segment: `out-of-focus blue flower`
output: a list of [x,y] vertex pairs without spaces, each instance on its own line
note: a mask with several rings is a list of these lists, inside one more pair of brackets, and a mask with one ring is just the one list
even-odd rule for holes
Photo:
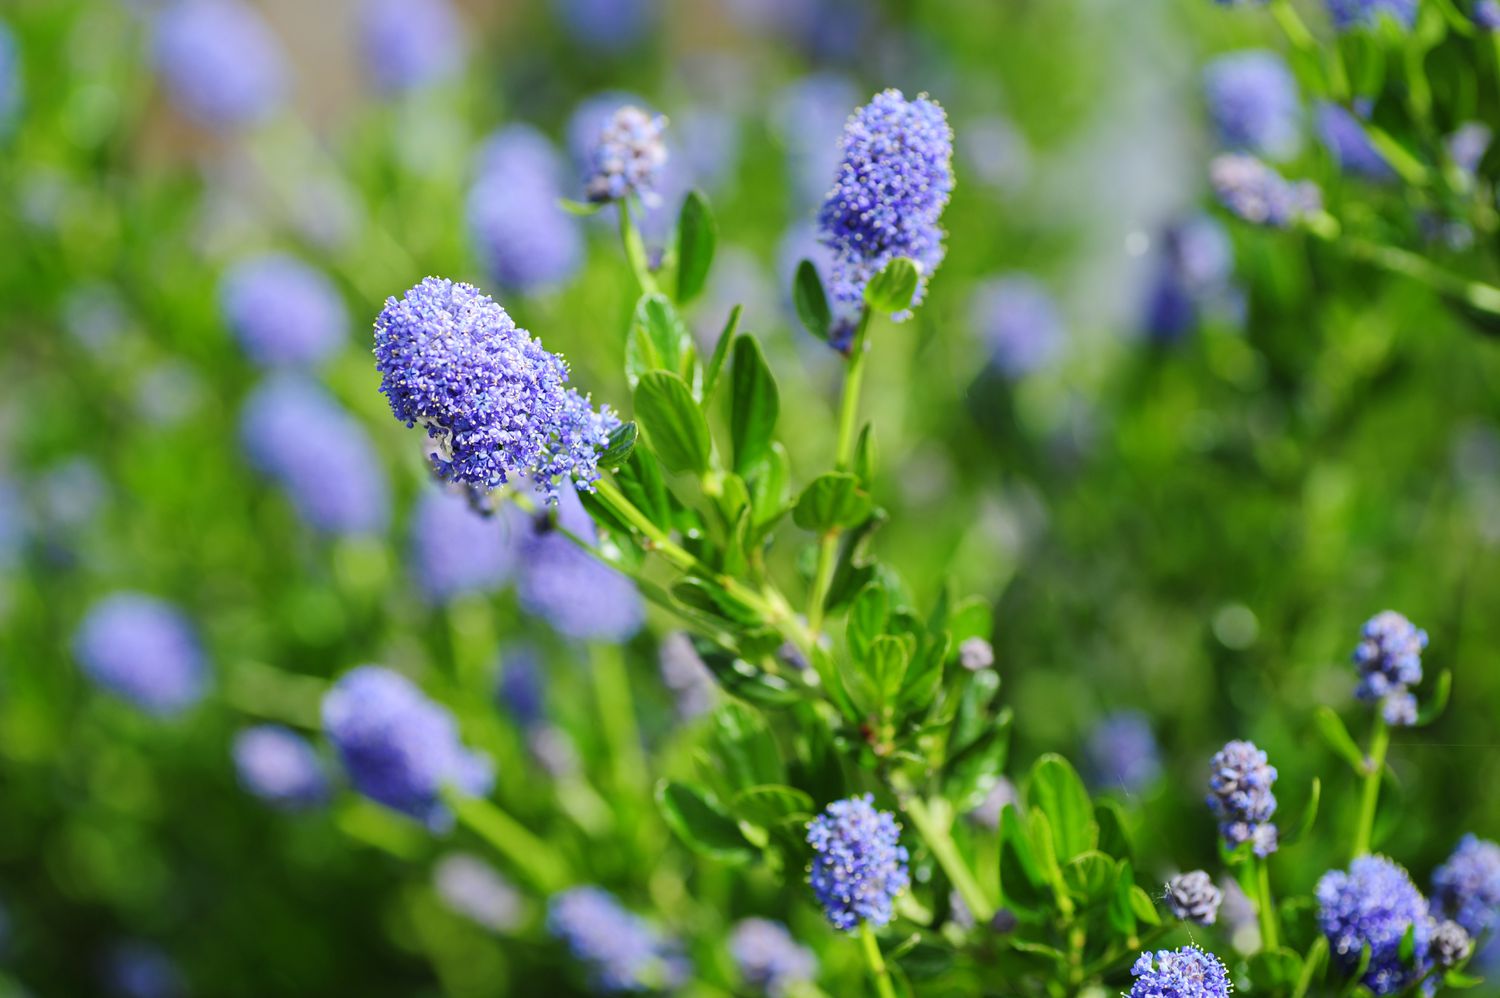
[[1148,717],[1137,711],[1119,711],[1104,718],[1094,728],[1087,739],[1086,751],[1094,781],[1102,789],[1118,789],[1128,793],[1137,793],[1147,788],[1159,778],[1161,769],[1157,743]]
[[1456,921],[1446,920],[1435,925],[1432,931],[1429,949],[1431,959],[1437,967],[1446,969],[1456,966],[1469,958],[1473,951],[1473,941],[1467,930]]
[[297,365],[314,363],[334,353],[343,342],[348,325],[348,315],[338,290],[326,276],[298,260],[285,254],[271,253],[240,261],[222,277],[219,293],[224,318],[250,359],[264,365]]
[[663,681],[675,696],[677,713],[681,717],[691,719],[702,715],[712,708],[716,698],[717,684],[686,632],[674,632],[661,641],[659,653],[659,666]]
[[557,204],[563,193],[561,158],[544,135],[527,125],[510,125],[490,138],[481,150],[475,181],[468,194],[466,205],[468,228],[490,275],[502,287],[526,294],[564,284],[577,270],[583,259],[583,242],[579,222]]
[[591,154],[585,186],[586,197],[592,202],[609,202],[635,197],[651,204],[657,198],[657,187],[668,157],[664,136],[666,119],[633,105],[626,105],[616,109],[598,134]]
[[1321,191],[1311,182],[1290,182],[1270,167],[1253,157],[1239,154],[1224,154],[1215,158],[1210,165],[1210,181],[1217,197],[1224,207],[1243,220],[1255,224],[1281,228],[1288,227],[1304,216],[1321,210]]
[[327,774],[322,761],[311,744],[299,734],[279,725],[266,724],[244,729],[235,736],[232,753],[241,784],[247,791],[273,804],[289,808],[300,808],[320,803],[327,798],[329,787]]
[[298,375],[280,374],[269,377],[248,396],[241,413],[241,438],[251,464],[280,484],[305,522],[316,530],[336,534],[362,534],[383,531],[389,519],[389,500],[385,472],[363,427],[317,384]]
[[783,87],[774,98],[771,114],[771,121],[787,152],[788,166],[797,198],[796,207],[809,209],[826,194],[829,177],[835,175],[841,158],[839,136],[853,106],[860,98],[859,88],[850,78],[832,71],[820,71],[806,76]]
[[554,497],[560,481],[570,480],[587,489],[598,479],[597,455],[620,422],[607,407],[594,411],[586,397],[567,387],[568,366],[512,321],[505,309],[470,285],[429,277],[398,299],[390,297],[375,323],[375,355],[382,375],[381,390],[388,398],[395,416],[409,426],[422,425],[437,449],[433,460],[440,477],[487,488],[499,487],[517,476],[532,478],[539,489]]
[[1178,949],[1142,953],[1130,971],[1135,979],[1128,998],[1227,998],[1233,989],[1228,970],[1217,957],[1191,944]]
[[[1353,860],[1348,871],[1329,871],[1319,880],[1316,891],[1319,927],[1329,941],[1334,960],[1347,969],[1359,964],[1364,947],[1370,948],[1370,962],[1361,982],[1377,996],[1400,993],[1421,978],[1429,965],[1429,945],[1432,925],[1428,904],[1402,867],[1383,856],[1364,856]],[[1414,946],[1411,962],[1402,961],[1400,953],[1402,938],[1411,929]]]
[[554,0],[554,6],[570,36],[581,46],[598,52],[617,53],[630,49],[642,40],[652,27],[657,15],[657,0]]
[[747,985],[773,998],[783,998],[795,986],[812,982],[816,976],[818,967],[816,958],[810,949],[799,944],[781,922],[753,917],[740,920],[734,927],[729,937],[729,950],[742,977]]
[[[834,252],[833,266],[827,277],[831,296],[842,303],[860,303],[866,284],[894,258],[904,256],[913,259],[921,268],[921,281],[911,304],[920,304],[928,281],[945,254],[940,218],[953,188],[952,134],[942,107],[923,96],[908,102],[899,90],[890,89],[878,94],[847,120],[842,139],[842,158],[832,187],[819,212],[820,239]],[[909,308],[893,317],[899,320],[910,316]]]
[[521,921],[523,905],[520,893],[488,863],[468,853],[452,853],[440,860],[433,868],[433,886],[439,897],[450,910],[494,932],[507,932],[518,927]]
[[19,110],[23,95],[23,80],[18,47],[13,34],[4,22],[0,22],[0,135],[7,133]]
[[176,607],[166,601],[137,592],[122,591],[103,597],[91,606],[73,638],[73,653],[90,679],[102,688],[159,717],[177,714],[198,702],[204,691],[207,667],[201,646],[188,620]]
[[1452,854],[1433,874],[1432,900],[1435,911],[1442,916],[1454,920],[1477,939],[1500,928],[1500,844],[1467,833]]
[[1008,378],[1017,379],[1049,366],[1061,356],[1066,344],[1066,330],[1053,296],[1039,280],[1027,274],[1012,274],[987,280],[977,286],[972,294],[970,306],[971,321],[988,348],[990,365]]
[[517,645],[504,650],[500,657],[496,696],[520,728],[530,729],[542,723],[546,717],[546,708],[542,658],[537,649],[529,645]]
[[[644,623],[644,608],[639,594],[630,578],[594,557],[550,524],[540,520],[523,544],[518,592],[523,609],[546,620],[559,633],[570,638],[618,643],[634,635]],[[566,487],[560,491],[556,512],[556,526],[592,544],[597,536],[592,522],[573,490]]]
[[281,44],[254,6],[238,0],[175,0],[158,13],[154,33],[154,56],[157,69],[176,107],[197,123],[216,128],[231,129],[263,119],[279,106],[287,90],[287,67]]
[[1472,10],[1471,15],[1473,21],[1478,27],[1492,31],[1500,30],[1500,0],[1477,0]]
[[470,796],[481,796],[489,792],[495,775],[489,758],[464,748],[452,713],[427,697],[409,679],[381,666],[366,665],[348,671],[322,699],[322,724],[356,790],[375,801],[441,829],[452,820],[440,796],[445,787]]
[[832,802],[808,827],[807,840],[814,853],[808,880],[830,923],[840,930],[853,931],[864,922],[878,928],[891,921],[893,900],[909,887],[908,850],[900,844],[900,827],[891,813],[875,809],[872,794]]
[[1426,632],[1415,627],[1404,615],[1388,610],[1377,614],[1364,625],[1352,658],[1360,673],[1360,682],[1355,694],[1361,701],[1381,704],[1386,723],[1398,726],[1410,725],[1416,721],[1416,702],[1408,688],[1421,682],[1423,673],[1420,655],[1428,640]]
[[[1448,153],[1458,168],[1471,176],[1477,173],[1479,166],[1490,146],[1493,138],[1493,132],[1486,124],[1476,121],[1470,121],[1459,126],[1446,140]],[[1500,16],[1500,0],[1497,0],[1497,16]]]
[[170,957],[154,944],[138,941],[126,941],[113,946],[104,957],[103,972],[104,984],[108,993],[119,998],[179,998],[187,994],[187,985],[181,971]]
[[1233,249],[1228,235],[1218,220],[1208,215],[1198,215],[1167,227],[1162,236],[1152,284],[1146,301],[1143,330],[1153,340],[1163,343],[1176,342],[1197,328],[1203,313],[1210,309],[1229,311],[1235,299],[1232,283]]
[[359,25],[366,72],[379,91],[397,93],[420,89],[453,77],[462,67],[464,52],[462,27],[458,15],[448,0],[364,0]]
[[1209,110],[1221,143],[1228,149],[1254,154],[1276,162],[1296,157],[1301,145],[1301,104],[1295,79],[1281,56],[1269,50],[1247,50],[1219,57],[1210,63],[1204,73],[1205,91]]
[[[1321,141],[1345,174],[1374,181],[1395,180],[1396,174],[1386,159],[1374,146],[1359,118],[1353,113],[1339,105],[1328,102],[1319,102],[1316,107],[1316,127]],[[1361,114],[1368,114],[1367,108]]]
[[1271,789],[1278,775],[1276,768],[1268,764],[1267,754],[1248,741],[1230,741],[1211,761],[1210,793],[1206,801],[1220,821],[1220,832],[1231,848],[1250,841],[1257,856],[1265,857],[1277,849],[1277,829],[1271,821],[1278,804]]
[[1000,193],[1017,192],[1029,179],[1032,169],[1032,152],[1028,140],[1014,122],[1004,116],[994,115],[966,122],[957,132],[958,148],[965,161],[965,177],[973,176]]
[[1401,28],[1410,29],[1415,23],[1418,7],[1418,0],[1326,0],[1328,11],[1336,29],[1341,31],[1374,26],[1383,18],[1393,19]]
[[580,886],[555,895],[550,899],[547,919],[548,931],[566,945],[573,956],[587,967],[594,985],[606,993],[665,990],[680,983],[687,977],[690,968],[675,946],[639,916],[623,908],[612,894],[596,886]]
[[1222,901],[1222,893],[1206,871],[1196,870],[1173,877],[1166,886],[1165,902],[1169,910],[1177,919],[1201,925],[1212,925],[1216,920]]
[[414,574],[425,596],[435,603],[445,603],[461,595],[496,591],[509,580],[515,567],[517,533],[514,515],[485,516],[475,511],[463,495],[440,488],[428,488],[414,511],[410,527],[410,551]]

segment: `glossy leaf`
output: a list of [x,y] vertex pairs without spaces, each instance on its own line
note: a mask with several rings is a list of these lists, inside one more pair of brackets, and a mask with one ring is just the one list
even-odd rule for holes
[[714,256],[717,237],[717,225],[706,200],[697,190],[689,192],[679,214],[677,236],[677,302],[684,303],[696,297],[703,290]]
[[1071,765],[1059,755],[1049,754],[1040,758],[1033,767],[1027,786],[1027,800],[1030,807],[1045,814],[1051,825],[1053,846],[1061,863],[1098,846],[1098,829],[1094,820],[1092,803],[1082,781]]
[[889,261],[884,268],[867,283],[864,294],[865,302],[874,310],[885,313],[897,313],[910,308],[920,281],[920,266],[908,257],[898,257]]
[[686,383],[678,375],[665,371],[653,371],[642,375],[635,392],[636,416],[645,429],[650,443],[664,465],[671,471],[701,474],[709,468],[711,445],[708,426]]
[[747,335],[740,335],[735,339],[731,372],[730,423],[735,472],[745,475],[767,455],[773,441],[780,407],[778,387],[755,338]]
[[627,421],[615,429],[609,437],[604,450],[598,456],[598,466],[602,469],[612,468],[622,464],[627,460],[634,449],[638,434],[637,424],[633,421]]
[[716,343],[715,348],[703,373],[701,391],[701,398],[704,403],[712,397],[729,350],[735,338],[742,312],[742,306],[736,305],[732,308]]
[[1015,806],[1007,805],[1002,810],[1000,824],[1000,868],[1001,890],[1006,906],[1020,913],[1039,913],[1047,907],[1047,885],[1037,864],[1029,835]]
[[664,821],[684,844],[693,850],[723,862],[742,863],[754,858],[754,848],[744,836],[735,820],[699,789],[677,781],[663,781],[657,785],[655,797]]
[[884,633],[887,616],[887,598],[884,588],[877,582],[873,582],[863,588],[850,606],[846,624],[846,638],[850,655],[858,661],[868,657],[871,646],[877,637]]
[[800,321],[810,334],[820,340],[827,341],[831,325],[831,310],[820,278],[815,265],[809,260],[804,259],[800,262],[795,275],[793,292],[794,306]]
[[872,507],[869,495],[859,488],[858,480],[851,474],[840,472],[831,472],[820,476],[810,483],[799,498],[793,512],[793,520],[799,527],[820,533],[857,526],[868,517]]

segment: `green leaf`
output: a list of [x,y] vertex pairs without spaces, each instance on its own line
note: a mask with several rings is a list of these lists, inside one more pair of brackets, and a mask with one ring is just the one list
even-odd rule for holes
[[683,202],[678,221],[677,265],[678,273],[677,302],[684,303],[696,297],[703,288],[714,257],[717,234],[716,222],[705,198],[698,191],[692,190]]
[[870,514],[872,505],[869,495],[859,488],[859,482],[853,475],[842,472],[829,472],[813,480],[801,494],[793,511],[794,522],[800,527],[819,533],[854,527],[863,522]]
[[627,460],[634,449],[638,434],[637,424],[633,421],[627,421],[615,429],[607,439],[605,448],[598,456],[598,466],[602,469],[612,468],[622,464]]
[[823,286],[815,265],[810,260],[804,259],[799,263],[794,280],[793,297],[795,309],[800,320],[809,333],[820,340],[827,341],[831,324],[831,312]]
[[815,812],[815,803],[809,794],[791,786],[771,784],[748,787],[736,794],[731,802],[731,809],[745,820],[758,825],[769,827],[790,819],[802,817],[810,819]]
[[759,612],[736,599],[715,582],[688,575],[674,583],[670,590],[672,596],[687,607],[724,620],[733,625],[748,627],[761,623]]
[[1099,849],[1107,854],[1120,859],[1128,859],[1133,857],[1133,845],[1124,811],[1120,804],[1112,799],[1106,798],[1095,802],[1094,811],[1095,821],[1099,829]]
[[1020,914],[1039,914],[1049,907],[1045,881],[1037,864],[1029,835],[1014,805],[1006,805],[1002,810],[1000,822],[1000,869],[1001,891],[1006,906]]
[[691,380],[694,350],[692,337],[672,303],[661,293],[647,293],[639,298],[632,314],[631,325],[626,344],[626,375],[633,388],[646,371],[667,370]]
[[1027,800],[1030,807],[1046,815],[1051,823],[1053,847],[1060,862],[1065,862],[1086,851],[1096,848],[1098,841],[1098,829],[1093,817],[1093,807],[1085,787],[1073,767],[1061,756],[1049,754],[1041,757],[1033,767],[1027,787]]
[[866,658],[875,639],[885,632],[887,613],[887,597],[884,589],[877,580],[865,586],[851,604],[846,623],[846,635],[850,655],[858,661]]
[[1282,948],[1273,950],[1263,950],[1255,954],[1250,961],[1252,979],[1256,985],[1256,992],[1277,990],[1293,983],[1302,975],[1302,957],[1293,950]]
[[809,658],[811,667],[830,698],[846,719],[851,722],[858,722],[860,718],[852,697],[832,659],[830,653],[819,644],[812,648]]
[[644,427],[654,449],[664,465],[671,471],[701,474],[709,469],[711,444],[708,426],[687,385],[678,375],[665,371],[652,371],[643,374],[635,390],[635,407],[637,417]]
[[1329,944],[1326,937],[1319,933],[1303,960],[1302,971],[1296,987],[1293,992],[1293,998],[1305,998],[1318,974],[1322,971],[1329,957]]
[[1138,921],[1149,925],[1156,926],[1162,924],[1162,920],[1153,900],[1147,892],[1138,886],[1131,886],[1131,907]]
[[1445,669],[1439,673],[1431,694],[1420,711],[1416,722],[1416,726],[1424,726],[1430,724],[1440,716],[1446,708],[1451,693],[1452,681],[1452,675],[1450,670]]
[[880,272],[867,283],[864,294],[865,302],[874,310],[888,314],[900,312],[910,308],[920,281],[920,266],[908,257],[897,257],[888,262]]
[[1339,716],[1327,704],[1319,707],[1315,713],[1315,722],[1320,734],[1327,745],[1347,762],[1356,773],[1362,775],[1365,764],[1365,756],[1348,732]]
[[1091,850],[1080,854],[1067,862],[1063,868],[1063,879],[1070,893],[1079,904],[1086,907],[1107,902],[1116,889],[1116,862],[1098,850]]
[[1315,776],[1311,782],[1307,804],[1299,820],[1290,826],[1290,830],[1280,835],[1278,841],[1281,846],[1290,846],[1304,838],[1311,830],[1315,822],[1320,804],[1321,790],[1321,780]]
[[583,202],[559,197],[556,202],[557,206],[567,213],[579,217],[588,217],[596,214],[604,208],[605,204],[601,202]]
[[636,507],[646,514],[653,524],[664,529],[671,529],[673,517],[673,502],[671,494],[666,487],[658,461],[648,448],[635,447],[618,473],[618,482],[621,489]]
[[736,821],[698,789],[677,781],[662,781],[657,785],[655,797],[664,821],[685,844],[695,851],[726,863],[746,863],[755,857],[754,849],[740,830]]
[[899,693],[910,662],[911,649],[907,640],[890,635],[881,635],[875,639],[871,645],[867,663],[867,670],[883,702]]
[[1069,905],[1066,886],[1062,878],[1061,866],[1055,847],[1055,835],[1048,817],[1041,809],[1031,808],[1027,814],[1027,826],[1037,868],[1046,883],[1050,884],[1057,905],[1062,909]]
[[769,674],[724,649],[699,647],[699,656],[720,686],[728,693],[751,703],[771,707],[786,707],[801,701],[803,696],[783,678]]
[[856,443],[852,467],[854,473],[867,488],[872,484],[877,466],[877,454],[872,424],[866,424],[861,431]]
[[989,641],[993,633],[993,611],[989,600],[976,596],[967,598],[959,602],[950,615],[948,627],[952,637],[953,647],[957,648],[966,640],[977,637]]
[[731,375],[731,396],[730,427],[734,453],[734,471],[744,475],[766,456],[773,441],[779,412],[779,393],[776,381],[767,365],[758,342],[750,335],[740,335],[735,339]]
[[779,442],[773,442],[759,465],[745,474],[745,480],[750,493],[752,520],[757,538],[764,534],[789,508],[788,496],[789,464],[785,449]]
[[1415,955],[1415,923],[1409,923],[1401,938],[1398,949],[1398,957],[1401,963],[1410,966]]
[[1114,873],[1114,884],[1109,899],[1107,916],[1111,926],[1122,936],[1133,937],[1137,932],[1137,921],[1132,904],[1133,864],[1127,859],[1118,861]]
[[944,770],[943,785],[945,794],[958,811],[966,813],[979,805],[1003,776],[1010,740],[1012,715],[1008,707],[981,735],[948,761]]
[[1484,983],[1484,979],[1466,974],[1456,970],[1450,970],[1443,977],[1444,986],[1460,990],[1473,988]]
[[730,347],[735,338],[742,312],[742,306],[734,305],[716,343],[715,349],[704,371],[702,380],[701,399],[705,404],[711,398]]

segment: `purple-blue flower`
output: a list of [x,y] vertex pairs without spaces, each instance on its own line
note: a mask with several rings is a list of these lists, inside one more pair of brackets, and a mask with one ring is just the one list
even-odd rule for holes
[[853,931],[866,921],[876,929],[890,923],[894,899],[909,887],[908,850],[900,844],[900,827],[891,813],[875,809],[871,794],[831,802],[822,814],[808,824],[807,840],[814,853],[808,880],[830,923],[840,930]]
[[452,853],[442,858],[433,868],[433,886],[438,896],[450,910],[492,931],[505,932],[517,928],[522,920],[524,909],[522,897],[515,887],[485,861],[469,853]]
[[432,602],[442,604],[462,595],[494,592],[508,582],[514,570],[520,529],[514,507],[506,506],[504,513],[488,516],[476,511],[463,494],[433,486],[424,493],[413,513],[410,525],[410,558],[414,574],[423,593]]
[[492,136],[481,149],[475,180],[467,195],[466,212],[469,231],[490,276],[501,286],[524,294],[553,287],[568,281],[582,263],[584,246],[579,222],[557,204],[563,193],[561,158],[544,135],[528,125],[511,125]]
[[1415,23],[1419,0],[1326,0],[1328,11],[1336,29],[1341,31],[1374,26],[1383,18],[1392,18],[1401,28],[1410,29]]
[[[1433,925],[1428,904],[1403,868],[1383,856],[1364,856],[1353,860],[1347,872],[1335,870],[1324,874],[1316,886],[1319,927],[1329,941],[1334,961],[1351,970],[1359,963],[1365,946],[1370,948],[1370,962],[1361,982],[1377,996],[1400,993],[1421,978],[1429,963],[1428,950]],[[1411,929],[1414,946],[1411,962],[1402,961],[1400,953],[1402,938]]]
[[629,49],[642,40],[655,21],[658,0],[554,0],[554,6],[569,34],[579,45],[598,52],[616,53]]
[[278,806],[295,809],[317,804],[326,799],[329,789],[328,777],[323,762],[311,744],[299,734],[279,725],[263,724],[242,730],[235,736],[232,753],[241,785],[251,794]]
[[1397,175],[1386,159],[1373,144],[1360,120],[1368,111],[1368,106],[1364,105],[1359,117],[1342,106],[1329,102],[1319,102],[1316,108],[1316,128],[1321,141],[1345,174],[1375,181],[1393,180]]
[[[1477,172],[1481,163],[1493,140],[1493,132],[1489,126],[1479,121],[1470,121],[1462,124],[1448,136],[1445,143],[1450,157],[1458,168],[1467,174],[1473,175]],[[1497,0],[1497,15],[1500,15],[1500,0]]]
[[1452,854],[1434,873],[1432,880],[1432,901],[1435,912],[1460,924],[1476,939],[1500,928],[1500,844],[1467,833]]
[[1127,998],[1227,998],[1233,989],[1228,970],[1216,956],[1193,945],[1188,945],[1178,949],[1142,953],[1130,970],[1135,979]]
[[610,202],[635,197],[647,202],[655,201],[659,181],[668,158],[664,137],[667,122],[665,117],[651,113],[635,105],[627,104],[616,109],[596,136],[590,155],[585,186],[586,197],[593,202]]
[[271,253],[244,260],[232,267],[222,278],[218,295],[225,320],[252,361],[265,365],[304,365],[322,360],[337,350],[344,341],[349,318],[339,291],[325,275],[287,254]]
[[539,489],[554,497],[559,483],[569,479],[587,490],[598,477],[597,456],[619,421],[607,407],[595,411],[585,397],[567,387],[567,364],[514,324],[504,308],[472,286],[431,277],[412,288],[403,299],[390,298],[375,323],[375,354],[382,377],[381,387],[396,417],[410,426],[422,425],[435,446],[434,464],[441,477],[490,489],[519,476],[532,478]]
[[1405,616],[1387,609],[1379,613],[1365,623],[1352,657],[1361,677],[1355,695],[1364,702],[1381,704],[1386,723],[1399,726],[1414,724],[1416,719],[1416,702],[1408,688],[1419,684],[1423,675],[1421,654],[1428,641],[1426,632],[1414,626]]
[[[836,301],[851,304],[861,302],[866,284],[894,258],[909,257],[919,265],[922,277],[911,305],[920,304],[927,282],[944,257],[944,232],[938,224],[955,183],[951,165],[953,136],[942,107],[924,96],[908,101],[899,90],[891,89],[878,94],[847,120],[841,142],[842,157],[834,182],[819,212],[820,239],[834,252],[833,264],[827,277],[830,294]],[[910,316],[909,309],[895,315],[898,320]]]
[[1202,213],[1169,226],[1162,233],[1153,279],[1146,302],[1142,331],[1153,340],[1163,343],[1177,342],[1198,327],[1203,312],[1210,309],[1228,310],[1236,297],[1231,281],[1234,249],[1227,233],[1219,220]]
[[207,666],[201,646],[189,621],[175,606],[163,600],[137,592],[120,591],[94,602],[73,637],[73,653],[91,680],[101,688],[128,701],[148,713],[159,716],[174,715],[197,703],[205,690]]
[[487,795],[494,781],[491,760],[463,746],[455,720],[447,708],[433,701],[404,676],[380,666],[365,665],[345,673],[322,700],[322,724],[356,790],[370,799],[441,829],[452,819],[440,797],[445,788],[470,796]]
[[714,706],[717,694],[717,683],[695,647],[690,636],[684,632],[675,632],[662,639],[659,650],[659,668],[664,683],[674,696],[679,717],[690,719],[703,715]]
[[553,896],[548,905],[547,926],[550,933],[565,944],[575,959],[584,964],[594,985],[606,993],[666,990],[684,981],[691,969],[674,944],[638,915],[623,908],[612,894],[596,886],[579,886]]
[[364,427],[317,384],[297,374],[272,375],[252,392],[242,407],[240,435],[251,464],[282,486],[304,522],[320,532],[343,535],[379,533],[389,520],[389,497],[385,472]]
[[800,209],[811,208],[827,191],[828,179],[838,168],[841,156],[839,137],[851,107],[859,100],[860,92],[856,84],[846,76],[832,71],[820,71],[806,76],[787,85],[775,96],[771,114],[771,121],[787,153],[787,164],[797,198],[795,206]]
[[1086,745],[1086,754],[1095,784],[1102,789],[1116,789],[1128,793],[1138,793],[1155,782],[1162,772],[1157,743],[1148,717],[1139,711],[1118,711],[1103,718],[1090,733]]
[[1215,924],[1223,898],[1222,893],[1205,870],[1194,870],[1175,876],[1167,883],[1164,900],[1169,911],[1178,919],[1205,926]]
[[1215,158],[1210,165],[1210,182],[1218,199],[1225,208],[1243,220],[1255,224],[1285,229],[1306,215],[1321,211],[1321,191],[1311,182],[1290,182],[1257,158],[1241,154],[1224,154]]
[[1277,850],[1277,828],[1271,821],[1278,805],[1272,789],[1278,770],[1269,764],[1266,753],[1249,741],[1237,740],[1228,743],[1211,760],[1210,792],[1206,802],[1220,821],[1220,833],[1231,848],[1250,841],[1256,855],[1265,857]]
[[1017,379],[1049,366],[1059,358],[1066,345],[1066,329],[1053,296],[1039,280],[1027,274],[1011,274],[984,281],[975,288],[970,303],[971,322],[987,347],[990,364],[1007,378]]
[[1477,0],[1471,12],[1471,17],[1475,25],[1481,28],[1492,31],[1500,31],[1500,0]]
[[19,110],[23,95],[23,83],[22,68],[14,35],[4,23],[0,21],[0,135],[6,133]]
[[729,950],[742,978],[751,988],[772,998],[784,998],[796,986],[812,982],[816,976],[818,967],[816,958],[811,950],[797,942],[783,923],[751,916],[736,923],[729,937]]
[[151,943],[131,940],[116,944],[105,955],[103,963],[103,982],[108,994],[121,998],[181,998],[188,993],[187,983],[177,965],[163,950]]
[[591,544],[596,538],[594,526],[573,489],[561,489],[556,510],[556,525],[540,519],[522,545],[518,592],[522,608],[548,622],[559,634],[571,638],[619,643],[634,635],[644,623],[644,608],[640,595],[630,578],[582,549],[561,531],[565,530]]
[[1247,50],[1222,56],[1211,62],[1205,70],[1204,81],[1207,104],[1221,143],[1230,150],[1250,153],[1275,161],[1294,158],[1301,147],[1301,104],[1295,79],[1281,56],[1269,50]]
[[452,77],[461,70],[464,56],[463,27],[449,0],[363,0],[359,25],[365,69],[376,88],[385,93],[398,93],[420,89]]
[[154,56],[157,70],[177,108],[200,125],[230,130],[263,119],[279,106],[287,91],[287,66],[281,44],[255,7],[240,0],[175,0],[158,13],[154,31]]
[[519,727],[531,730],[546,719],[546,710],[543,662],[539,651],[531,645],[522,644],[505,649],[500,656],[496,693],[499,701]]

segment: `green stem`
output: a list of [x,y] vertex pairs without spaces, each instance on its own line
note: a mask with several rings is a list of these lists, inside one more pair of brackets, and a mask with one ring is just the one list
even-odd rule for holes
[[1373,721],[1370,745],[1366,760],[1358,824],[1356,828],[1351,855],[1351,859],[1368,854],[1371,846],[1379,793],[1389,742],[1389,730],[1377,706]]
[[623,198],[617,202],[617,208],[620,234],[625,254],[633,275],[642,293],[651,294],[659,290],[650,268],[649,259],[643,240],[633,218],[630,198]]
[[1257,870],[1257,905],[1261,935],[1262,949],[1268,952],[1279,948],[1278,918],[1271,890],[1269,871],[1269,857],[1261,857],[1256,860]]
[[646,761],[642,750],[629,679],[623,652],[618,645],[597,643],[590,646],[591,656],[592,680],[589,684],[594,692],[602,732],[613,761],[612,781],[616,792],[622,795],[641,796],[647,771]]
[[894,986],[873,930],[868,921],[862,921],[859,930],[864,956],[880,998],[895,998]]
[[1500,316],[1500,288],[1456,274],[1411,251],[1348,236],[1340,237],[1340,228],[1336,220],[1323,214],[1308,220],[1306,230],[1319,238],[1342,247],[1353,257],[1391,273],[1401,275],[1425,284],[1436,292],[1478,311]]
[[565,886],[571,875],[563,858],[543,840],[534,835],[495,804],[483,798],[470,797],[449,789],[443,796],[461,823],[487,842],[510,861],[540,892],[550,893]]
[[922,796],[912,791],[903,779],[893,777],[892,784],[898,795],[903,809],[911,819],[919,835],[925,843],[979,925],[986,925],[994,918],[996,908],[959,852],[948,827],[934,816]]
[[[1271,0],[1270,12],[1294,48],[1305,57],[1313,61],[1323,61],[1323,50],[1294,7],[1290,0]],[[1341,103],[1347,100],[1350,90],[1350,84],[1340,51],[1335,43],[1329,46],[1325,67],[1330,96],[1336,101]]]

